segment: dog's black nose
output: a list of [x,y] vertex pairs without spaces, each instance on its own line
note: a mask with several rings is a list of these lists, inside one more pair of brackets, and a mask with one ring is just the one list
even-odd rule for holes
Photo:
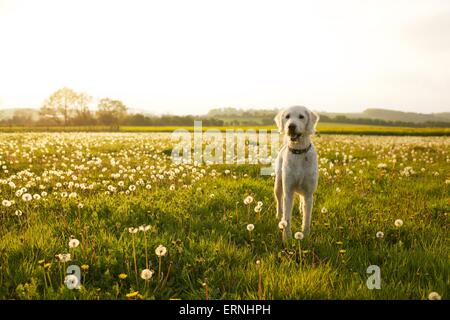
[[290,131],[294,131],[296,129],[296,125],[295,124],[291,124],[288,126],[288,130]]

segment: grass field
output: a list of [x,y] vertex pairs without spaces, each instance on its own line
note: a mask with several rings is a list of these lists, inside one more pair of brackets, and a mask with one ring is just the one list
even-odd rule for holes
[[[308,238],[282,243],[274,208],[273,177],[260,175],[260,165],[174,165],[169,156],[172,145],[167,133],[1,133],[0,138],[0,299],[205,299],[207,290],[209,299],[425,299],[435,291],[445,300],[449,295],[450,137],[410,137],[338,135],[322,135],[314,138],[319,155],[320,177],[313,210],[312,233]],[[64,283],[68,265],[81,266],[80,289],[69,290]],[[381,271],[381,290],[369,290],[366,285],[369,265],[378,265]],[[296,204],[293,216],[293,232],[300,231],[301,219]],[[257,201],[263,202],[259,213],[254,211]],[[242,202],[249,195],[254,201],[247,205]],[[398,218],[404,223],[400,226],[393,225]],[[254,231],[248,231],[247,225],[254,224]]]
[[[393,135],[432,136],[450,136],[450,128],[422,128],[400,127],[377,126],[336,123],[325,123],[319,122],[317,129],[317,134],[347,134],[370,135]],[[0,128],[0,132],[64,132],[110,132],[112,127],[106,126],[73,126],[63,127],[59,126],[51,127],[32,127],[4,126]],[[172,132],[178,129],[184,129],[190,131],[194,130],[194,126],[121,126],[118,131],[123,132]],[[276,129],[275,126],[225,126],[223,127],[203,127],[203,130],[216,129],[223,131],[228,129],[235,130],[241,129],[246,130],[252,129],[255,130],[264,129],[269,130]]]

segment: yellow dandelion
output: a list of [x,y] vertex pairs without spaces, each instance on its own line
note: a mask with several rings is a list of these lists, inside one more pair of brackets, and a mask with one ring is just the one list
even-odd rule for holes
[[133,298],[137,297],[139,294],[139,292],[137,291],[129,293],[125,296],[130,299]]
[[123,273],[120,273],[122,274],[119,274],[119,278],[123,280],[127,278],[127,274]]

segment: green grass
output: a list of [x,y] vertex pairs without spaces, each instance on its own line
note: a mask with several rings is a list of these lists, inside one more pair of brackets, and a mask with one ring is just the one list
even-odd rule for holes
[[[127,299],[127,293],[139,291],[138,299],[205,299],[206,280],[210,299],[258,299],[258,272],[262,277],[261,297],[265,299],[424,299],[434,290],[447,300],[449,292],[449,206],[450,139],[446,137],[390,137],[325,135],[314,138],[320,158],[320,177],[314,205],[311,235],[300,242],[301,254],[296,240],[283,244],[275,215],[272,177],[259,175],[260,165],[214,165],[198,167],[173,165],[167,154],[172,146],[167,134],[115,133],[53,133],[0,134],[0,200],[15,200],[11,206],[0,205],[0,299]],[[82,275],[82,290],[69,290],[63,283],[64,269],[70,264],[90,266]],[[381,290],[368,290],[366,268],[374,264],[381,268]],[[161,260],[162,280],[158,281],[159,261],[154,249],[161,244],[167,247],[168,253]],[[45,197],[27,202],[15,193],[21,188],[32,195],[47,192]],[[146,250],[150,268],[156,272],[147,283],[138,276],[146,266]],[[301,223],[297,202],[293,215],[293,232],[300,231]],[[130,234],[127,229],[145,224],[152,227],[145,233]],[[63,264],[54,255],[71,252],[73,261]],[[80,246],[72,249],[67,246],[71,235],[80,240]],[[263,209],[259,217],[253,210],[256,201],[263,201]],[[243,201],[250,194],[255,200],[249,207]],[[395,219],[402,219],[404,223],[400,229],[394,226]],[[251,235],[245,227],[250,223],[256,225]],[[405,176],[405,167],[412,167],[414,173]],[[381,240],[374,236],[379,230],[385,233]],[[62,195],[77,192],[73,199]],[[126,280],[118,278],[121,273],[127,274]],[[14,215],[16,210],[24,212],[21,216]],[[137,189],[127,193],[131,184]],[[387,164],[385,169],[377,167],[381,163]],[[138,274],[134,273],[136,257]],[[108,191],[108,186],[113,186],[116,191]]]
[[[319,122],[317,129],[317,134],[348,134],[371,135],[392,135],[429,136],[450,136],[450,128],[423,128],[401,127],[378,126]],[[38,127],[0,126],[0,132],[90,132],[107,132],[114,131],[108,126],[73,126],[61,127],[63,126]],[[183,129],[192,132],[195,128],[192,126],[121,126],[119,129],[120,132],[172,132],[178,129]],[[216,129],[222,131],[229,129],[234,130],[251,130],[249,129],[258,130],[264,129],[269,130],[276,130],[275,126],[235,126],[213,127],[203,127],[203,130]]]

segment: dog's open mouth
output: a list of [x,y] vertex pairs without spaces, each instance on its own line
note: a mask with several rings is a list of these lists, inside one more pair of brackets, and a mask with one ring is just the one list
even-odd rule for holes
[[301,133],[297,133],[297,134],[290,135],[290,139],[292,142],[299,141],[297,140],[301,137]]

